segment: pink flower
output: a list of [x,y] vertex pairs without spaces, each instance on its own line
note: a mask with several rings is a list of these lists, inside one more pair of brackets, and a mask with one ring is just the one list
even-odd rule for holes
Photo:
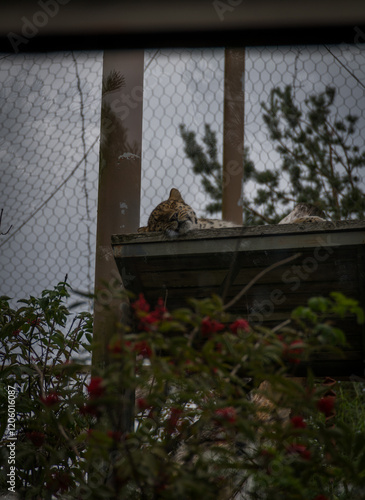
[[230,330],[231,330],[233,334],[237,334],[238,330],[242,330],[246,332],[249,332],[250,328],[249,324],[246,320],[242,319],[237,319],[235,322],[230,325]]
[[208,336],[211,334],[215,333],[224,329],[224,325],[215,320],[210,318],[208,316],[204,317],[201,323],[201,331],[204,336]]
[[105,388],[103,384],[103,379],[100,377],[92,377],[90,382],[87,388],[89,395],[92,398],[98,398],[104,395],[105,391]]
[[225,421],[231,423],[235,423],[237,419],[237,414],[235,408],[231,407],[224,407],[226,408],[217,409],[215,412],[216,420],[220,422]]
[[307,425],[304,421],[302,416],[293,416],[290,420],[294,428],[306,428],[307,426]]
[[327,417],[331,416],[333,413],[335,402],[335,396],[325,396],[320,399],[317,403],[317,407],[321,413],[322,412]]

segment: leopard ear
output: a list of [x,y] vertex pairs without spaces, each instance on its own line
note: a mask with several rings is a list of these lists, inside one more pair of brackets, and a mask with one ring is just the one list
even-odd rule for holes
[[169,199],[170,200],[172,200],[180,202],[184,202],[182,197],[180,193],[176,188],[172,188],[170,192]]

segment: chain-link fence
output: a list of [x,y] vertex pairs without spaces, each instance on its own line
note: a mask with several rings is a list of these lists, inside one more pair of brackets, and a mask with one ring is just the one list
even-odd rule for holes
[[76,288],[92,290],[94,265],[98,166],[98,141],[100,130],[100,93],[102,73],[102,55],[93,53],[3,56],[0,60],[0,112],[1,208],[3,212],[1,230],[3,234],[0,239],[2,293],[11,297],[22,298],[30,294],[39,294],[43,288],[51,287],[68,276],[68,281]]
[[[69,53],[64,54],[1,56],[0,61],[1,130],[0,134],[2,234],[0,238],[2,294],[18,298],[54,285],[68,274],[68,280],[75,289],[92,290],[95,246],[101,85],[102,79],[102,53]],[[163,50],[146,51],[144,88],[141,225],[145,225],[151,209],[167,196],[171,187],[177,187],[199,215],[203,215],[207,199],[184,151],[184,144],[178,127],[182,124],[202,137],[206,122],[217,134],[219,156],[221,160],[223,145],[224,49],[186,50]],[[271,89],[278,85],[293,84],[299,100],[330,85],[336,88],[336,110],[340,118],[352,113],[360,117],[354,142],[362,148],[365,141],[364,113],[365,107],[365,52],[360,45],[346,46],[336,47],[246,48],[245,99],[245,143],[257,168],[276,168],[279,159],[262,118],[261,102],[268,101]],[[253,184],[250,189],[253,197],[256,188]]]
[[[204,124],[209,124],[216,133],[220,163],[223,156],[223,123],[224,49],[207,50],[161,50],[146,54],[143,148],[144,168],[142,176],[142,226],[146,223],[151,207],[167,197],[169,189],[173,186],[178,187],[183,194],[186,202],[192,205],[199,215],[206,215],[207,196],[202,188],[201,179],[192,174],[192,164],[184,152],[184,142],[179,131],[179,125],[184,124],[187,130],[195,132],[199,143],[203,146]],[[362,45],[333,46],[245,48],[245,108],[244,145],[249,149],[252,160],[258,169],[277,169],[280,160],[263,119],[262,101],[268,103],[273,87],[289,85],[293,87],[296,98],[300,104],[310,95],[323,92],[328,85],[336,89],[335,106],[338,119],[351,114],[358,116],[357,131],[350,139],[361,148],[365,142],[365,51]],[[249,183],[244,194],[251,202],[257,191],[257,185]],[[284,177],[280,180],[284,188],[290,180]]]

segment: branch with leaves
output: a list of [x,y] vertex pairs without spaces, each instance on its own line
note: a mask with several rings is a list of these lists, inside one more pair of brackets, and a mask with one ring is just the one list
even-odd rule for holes
[[[365,199],[364,185],[365,149],[360,149],[356,142],[358,117],[349,115],[339,118],[335,105],[336,90],[330,86],[320,93],[311,95],[301,103],[297,100],[293,86],[288,85],[284,88],[279,87],[272,89],[268,102],[262,103],[263,119],[274,147],[281,157],[281,163],[274,168],[260,168],[252,162],[248,148],[244,152],[243,167],[244,171],[242,204],[244,209],[243,224],[250,225],[279,222],[297,203],[310,203],[315,205],[326,213],[328,217],[334,220],[356,218],[365,219]],[[218,161],[217,148],[217,140],[215,132],[206,124],[203,139],[203,146],[199,144],[195,133],[187,130],[184,125],[179,126],[185,152],[192,164],[193,172],[200,177],[204,191],[208,194],[212,201],[207,204],[206,209],[210,215],[221,211],[222,203],[222,164]],[[248,193],[252,190],[252,182],[255,186],[255,194]]]

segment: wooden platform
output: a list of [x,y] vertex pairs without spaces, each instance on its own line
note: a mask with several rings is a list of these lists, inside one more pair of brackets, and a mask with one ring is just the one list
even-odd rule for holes
[[[159,297],[167,298],[168,309],[186,306],[186,297],[204,298],[214,293],[224,297],[224,303],[229,302],[248,282],[270,265],[299,253],[296,259],[263,275],[248,292],[229,310],[233,313],[245,317],[252,323],[259,323],[266,326],[274,326],[286,319],[295,307],[306,304],[311,296],[328,296],[331,291],[338,291],[358,300],[365,309],[365,221],[343,221],[296,225],[277,225],[194,231],[178,238],[168,239],[163,233],[149,233],[118,235],[112,235],[113,253],[126,288],[136,293],[142,292],[153,305]],[[357,325],[355,318],[350,317],[338,324],[346,334],[351,347],[345,351],[346,358],[321,355],[312,363],[316,374],[337,377],[364,377],[365,339],[364,325]]]

